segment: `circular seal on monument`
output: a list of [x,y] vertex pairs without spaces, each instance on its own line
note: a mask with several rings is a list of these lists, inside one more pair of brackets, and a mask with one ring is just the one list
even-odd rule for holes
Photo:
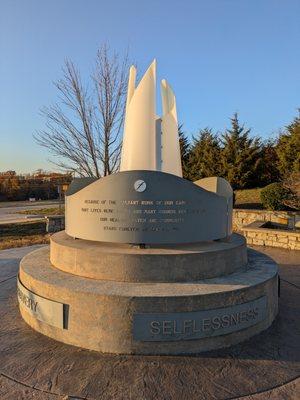
[[137,180],[136,182],[135,180],[134,187],[135,191],[140,192],[144,192],[146,189],[146,182],[143,180]]

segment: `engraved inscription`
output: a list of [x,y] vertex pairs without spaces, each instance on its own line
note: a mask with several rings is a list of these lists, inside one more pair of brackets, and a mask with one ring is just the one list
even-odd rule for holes
[[20,290],[19,286],[17,289],[17,293],[19,301],[29,309],[30,311],[35,312],[37,311],[37,308],[38,302],[31,298]]
[[[171,175],[154,171],[125,171],[97,180],[72,194],[66,196],[66,233],[73,237],[90,240],[127,243],[182,243],[197,242],[203,240],[214,240],[226,237],[228,223],[226,198],[205,190],[192,183]],[[146,183],[146,189],[141,192],[140,189],[144,189]]]
[[[181,224],[185,222],[184,215],[197,213],[198,214],[202,212],[200,209],[187,209],[188,202],[184,200],[123,200],[119,201],[111,199],[85,199],[80,209],[81,213],[87,214],[99,215],[99,222],[106,222],[110,225],[100,224],[98,228],[107,231],[136,232],[168,232],[171,230],[178,230]],[[139,226],[132,227],[130,224],[138,224]],[[171,224],[171,227],[163,226],[166,224]],[[102,216],[110,214],[110,218]],[[97,207],[94,205],[102,205],[102,207]],[[107,205],[113,206],[109,209]],[[122,206],[128,207],[125,210]],[[137,181],[140,185],[142,181]]]
[[21,282],[18,277],[17,288],[17,294],[19,302],[20,307],[25,307],[26,311],[35,317],[35,318],[48,324],[62,329],[64,328],[63,304],[40,296],[28,290]]
[[245,303],[229,307],[212,310],[197,311],[182,313],[142,314],[138,314],[134,315],[133,328],[133,335],[135,340],[140,341],[163,341],[190,340],[222,335],[247,328],[256,324],[266,318],[266,298],[265,296],[258,299]]

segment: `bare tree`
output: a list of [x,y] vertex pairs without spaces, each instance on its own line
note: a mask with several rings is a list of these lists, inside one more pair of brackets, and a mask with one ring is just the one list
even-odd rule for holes
[[123,125],[127,84],[128,58],[126,54],[121,60],[118,54],[111,54],[107,45],[103,45],[97,53],[95,70],[91,78],[92,85],[90,90],[88,85],[83,84],[79,71],[71,61],[66,61],[63,71],[63,78],[54,83],[59,93],[60,101],[52,106],[43,108],[41,112],[46,119],[46,129],[37,132],[34,136],[38,144],[48,149],[58,160],[52,162],[63,169],[75,172],[81,176],[98,177],[105,176],[114,172],[118,169],[120,156],[121,144],[120,135]]

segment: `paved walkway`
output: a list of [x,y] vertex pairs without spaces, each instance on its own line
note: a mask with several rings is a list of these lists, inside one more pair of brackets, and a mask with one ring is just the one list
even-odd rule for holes
[[26,325],[19,315],[16,297],[16,277],[20,259],[26,254],[39,246],[0,251],[0,400],[34,399],[43,400],[82,399],[121,400],[231,400],[235,399],[252,400],[298,400],[300,396],[300,342],[300,252],[268,248],[255,248],[263,251],[272,257],[280,264],[281,284],[280,310],[279,317],[267,331],[243,343],[227,349],[200,354],[196,356],[128,356],[106,355],[62,344],[39,334]]
[[16,223],[27,222],[33,219],[36,220],[44,220],[44,217],[40,218],[33,214],[28,214],[26,215],[22,214],[18,214],[19,211],[34,210],[44,208],[55,208],[59,205],[57,201],[50,202],[48,201],[42,201],[37,204],[28,203],[24,202],[13,202],[11,204],[8,202],[0,204],[0,224]]

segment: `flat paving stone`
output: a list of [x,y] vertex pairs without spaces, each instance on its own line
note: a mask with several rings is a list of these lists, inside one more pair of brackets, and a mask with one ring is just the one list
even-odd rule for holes
[[295,400],[300,398],[300,307],[300,252],[258,247],[254,248],[267,254],[280,264],[281,284],[281,295],[279,305],[279,316],[269,329],[245,342],[227,349],[209,352],[191,356],[143,356],[107,355],[74,347],[57,342],[34,331],[23,321],[19,313],[16,295],[16,278],[19,261],[24,255],[41,246],[34,246],[23,248],[0,251],[0,399],[50,399],[96,399],[103,400],[114,399],[151,400],[216,399],[225,400],[242,399],[251,400],[276,399]]

